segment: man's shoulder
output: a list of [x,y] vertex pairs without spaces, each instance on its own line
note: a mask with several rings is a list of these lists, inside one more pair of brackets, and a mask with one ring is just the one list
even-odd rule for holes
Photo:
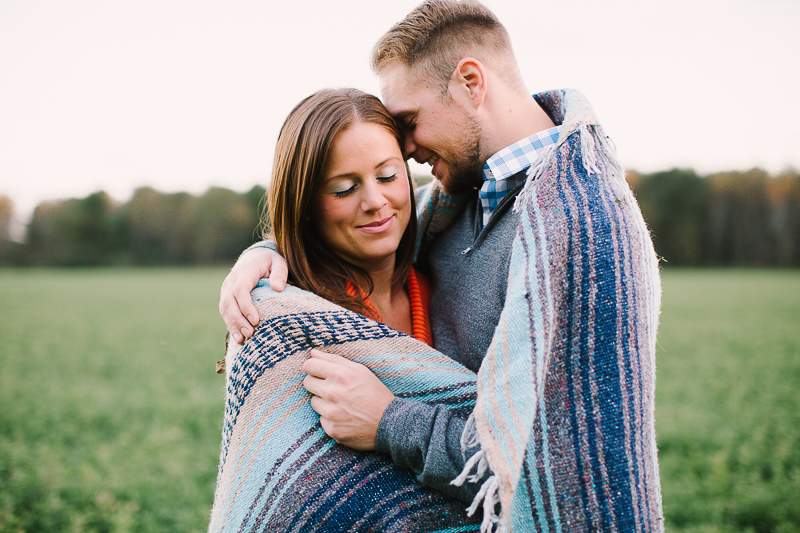
[[[548,115],[555,125],[562,125],[572,122],[576,114],[583,120],[587,120],[592,123],[596,123],[596,118],[587,97],[581,91],[570,88],[563,88],[536,93],[532,96],[540,106]],[[588,116],[583,110],[589,110]]]
[[532,96],[553,122],[554,124],[559,125],[563,123],[564,117],[564,97],[566,89],[556,89],[537,93]]

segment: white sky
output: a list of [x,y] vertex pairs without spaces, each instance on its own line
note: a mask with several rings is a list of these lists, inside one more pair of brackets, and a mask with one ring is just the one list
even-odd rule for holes
[[[200,193],[214,184],[242,192],[268,179],[276,137],[285,116],[298,101],[321,87],[353,86],[376,94],[379,89],[367,63],[372,46],[384,31],[419,3],[415,0],[287,1],[239,0],[0,0],[0,195],[10,196],[22,221],[41,200],[85,196],[100,189],[125,202],[136,186],[149,185],[166,192],[181,191]],[[530,92],[567,87],[579,88],[590,98],[627,168],[648,172],[688,166],[702,173],[760,167],[774,173],[790,167],[800,170],[800,31],[800,2],[793,0],[552,1],[529,0],[484,0],[507,27]]]

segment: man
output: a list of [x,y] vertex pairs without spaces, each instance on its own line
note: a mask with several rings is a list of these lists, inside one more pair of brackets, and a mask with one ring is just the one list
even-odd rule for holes
[[[609,143],[585,99],[573,90],[528,96],[505,29],[485,7],[475,1],[428,0],[391,29],[375,46],[372,65],[378,76],[385,106],[407,129],[406,156],[431,165],[436,182],[424,199],[420,217],[419,266],[432,277],[431,322],[436,348],[480,374],[477,408],[467,423],[441,408],[395,397],[388,403],[363,401],[382,385],[368,371],[336,355],[314,352],[304,368],[320,398],[316,403],[327,433],[341,443],[387,454],[398,465],[412,470],[420,481],[455,497],[484,503],[484,512],[513,530],[663,530],[653,417],[655,333],[660,295],[656,258],[646,228]],[[260,277],[269,275],[272,287],[280,290],[286,277],[285,264],[264,248],[244,253],[222,286],[220,312],[237,342],[250,335],[258,319],[248,294]],[[463,481],[475,465],[480,465],[472,484]],[[501,503],[501,518],[494,517],[495,503]],[[462,456],[461,440],[471,452]]]

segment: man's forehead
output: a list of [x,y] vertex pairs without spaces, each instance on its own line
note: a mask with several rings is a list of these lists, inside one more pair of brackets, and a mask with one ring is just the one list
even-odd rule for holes
[[382,68],[378,75],[382,99],[384,104],[391,114],[402,118],[403,116],[414,112],[416,106],[414,102],[413,91],[414,84],[410,83],[410,74],[409,69],[398,63],[392,63]]

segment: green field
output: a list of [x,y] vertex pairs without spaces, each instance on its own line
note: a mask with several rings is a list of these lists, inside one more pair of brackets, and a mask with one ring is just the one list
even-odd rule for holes
[[[223,355],[224,328],[215,308],[224,269],[94,270],[0,270],[0,531],[205,531],[214,489],[222,418],[223,378],[214,373],[214,362]],[[668,270],[663,275],[664,296],[659,339],[657,414],[664,507],[668,531],[714,532],[719,531],[800,532],[800,271]]]

